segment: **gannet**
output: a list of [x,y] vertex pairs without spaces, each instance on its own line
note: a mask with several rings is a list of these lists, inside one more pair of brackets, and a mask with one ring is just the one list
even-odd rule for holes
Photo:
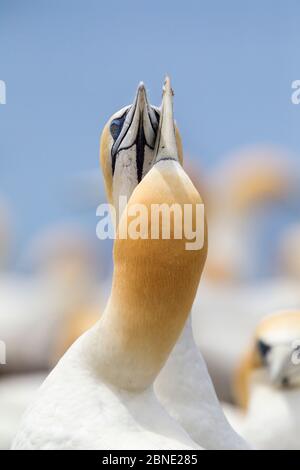
[[213,281],[226,282],[242,282],[253,278],[261,267],[255,255],[257,251],[257,234],[265,224],[265,212],[272,206],[288,201],[294,192],[297,185],[294,176],[295,171],[286,154],[268,146],[255,146],[243,149],[223,158],[222,162],[207,176],[208,200],[209,206],[208,215],[210,248],[204,277]]
[[[247,444],[235,433],[226,420],[218,400],[204,361],[194,341],[190,316],[179,340],[176,344],[167,362],[155,381],[154,387],[156,395],[159,400],[167,410],[181,425],[196,442],[207,449],[243,449],[248,448]],[[143,128],[139,127],[139,122],[137,116],[133,117],[136,126],[128,133],[126,122],[128,115],[133,115],[133,108],[123,108],[114,115],[104,130],[104,135],[109,137],[102,139],[100,154],[106,192],[108,200],[114,207],[118,207],[119,195],[129,197],[139,182],[148,172],[153,165],[153,154],[160,109],[149,104],[143,84],[141,85],[142,95],[138,93],[136,99],[136,108],[141,101],[146,103],[144,110]],[[180,133],[175,124],[176,139],[179,161],[183,164],[183,154]],[[114,161],[114,141],[122,143],[118,158]],[[108,131],[111,127],[113,136]]]
[[242,360],[236,376],[235,387],[238,404],[245,410],[245,416],[239,427],[239,432],[258,449],[300,449],[300,311],[284,311],[265,317],[258,325],[251,345]]
[[[189,313],[196,293],[206,256],[206,243],[201,250],[185,250],[186,238],[178,239],[146,239],[119,238],[128,220],[128,213],[135,204],[143,204],[148,208],[153,204],[191,204],[194,212],[196,205],[202,203],[201,198],[180,164],[174,129],[171,86],[168,78],[165,84],[162,107],[152,167],[135,188],[121,217],[114,246],[114,268],[111,295],[105,310],[98,323],[75,342],[59,362],[40,389],[35,400],[26,413],[13,444],[12,449],[179,449],[199,447],[161,405],[153,392],[153,382],[166,361],[182,330]],[[145,97],[144,86],[140,85],[133,105],[109,122],[103,131],[101,145],[102,150],[114,140],[113,151],[107,150],[107,156],[111,157],[106,171],[118,176],[120,189],[130,176],[126,172],[126,157],[122,151],[127,146],[153,145],[155,140],[146,133],[145,119],[152,118]],[[134,179],[141,177],[141,161],[137,159]]]

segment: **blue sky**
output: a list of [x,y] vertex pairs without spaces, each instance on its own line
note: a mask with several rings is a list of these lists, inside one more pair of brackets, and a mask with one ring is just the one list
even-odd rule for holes
[[291,82],[300,78],[299,56],[300,36],[300,3],[296,0],[279,1],[257,0],[249,2],[212,0],[179,2],[171,1],[149,1],[43,0],[0,0],[0,78],[7,84],[7,104],[0,107],[0,192],[5,194],[13,208],[18,246],[22,247],[43,226],[66,217],[75,217],[93,231],[97,222],[94,209],[75,214],[65,202],[64,188],[71,175],[97,168],[99,135],[106,120],[114,111],[131,102],[137,83],[141,80],[145,81],[153,104],[160,104],[162,82],[166,72],[171,75],[175,92],[175,114],[182,133],[185,149],[201,167],[212,167],[228,152],[247,144],[268,143],[278,144],[299,155],[300,149],[299,127],[300,107],[291,104]]

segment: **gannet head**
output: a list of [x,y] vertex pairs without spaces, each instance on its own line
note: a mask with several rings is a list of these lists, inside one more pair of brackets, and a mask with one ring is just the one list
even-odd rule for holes
[[[158,130],[160,115],[160,109],[150,104],[144,84],[141,82],[138,86],[133,104],[123,108],[112,115],[105,126],[101,136],[100,149],[100,159],[108,202],[114,205],[118,215],[120,196],[126,196],[128,201],[134,189],[137,185],[148,172],[153,164],[154,154],[154,149]],[[176,128],[176,138],[179,151],[180,160],[182,161],[182,149],[180,135]]]
[[[287,155],[280,153],[277,149],[261,146],[263,147],[252,147],[246,148],[234,153],[224,160],[223,164],[219,166],[213,174],[211,183],[213,192],[212,196],[213,202],[218,204],[220,195],[233,211],[240,213],[245,213],[250,209],[259,205],[271,202],[285,201],[287,197],[294,189],[295,184],[292,175],[292,169]],[[215,196],[217,196],[217,200],[215,202]]]
[[247,406],[251,376],[255,370],[260,369],[264,372],[264,380],[273,387],[280,388],[287,388],[300,387],[300,311],[285,311],[265,317],[258,326],[256,330],[254,340],[250,349],[244,358],[238,372],[237,381],[237,394],[240,404]]

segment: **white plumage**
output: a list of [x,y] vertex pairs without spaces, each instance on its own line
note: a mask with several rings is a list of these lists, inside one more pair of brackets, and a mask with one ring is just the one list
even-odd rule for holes
[[201,445],[206,449],[225,449],[244,450],[249,448],[248,444],[235,432],[228,422],[222,410],[204,360],[194,340],[190,317],[181,336],[174,348],[166,364],[155,382],[155,391],[160,401],[171,415],[178,420],[194,441]]
[[250,402],[246,417],[240,424],[239,432],[254,446],[259,449],[272,450],[300,450],[300,392],[299,388],[292,389],[283,389],[272,386],[262,378],[264,374],[256,373],[255,384],[252,389]]
[[77,341],[60,361],[41,387],[35,401],[28,410],[24,417],[20,430],[13,444],[13,448],[22,449],[179,449],[197,448],[195,444],[173,419],[168,414],[158,402],[151,387],[140,393],[128,392],[104,383],[97,371],[96,365],[88,352],[87,343],[93,342],[94,329],[85,334]]

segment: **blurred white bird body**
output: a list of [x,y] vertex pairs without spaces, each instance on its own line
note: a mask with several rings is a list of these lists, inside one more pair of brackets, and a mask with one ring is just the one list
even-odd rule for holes
[[[64,343],[60,335],[65,334],[63,330],[64,324],[71,324],[71,319],[75,317],[78,310],[84,306],[94,295],[94,282],[92,278],[92,264],[87,268],[90,255],[88,242],[75,227],[64,226],[48,229],[33,241],[30,251],[30,258],[36,257],[35,263],[40,265],[30,274],[7,274],[0,276],[0,339],[6,343],[8,354],[7,369],[17,371],[27,370],[46,369],[56,361],[57,343]],[[99,303],[99,316],[101,309],[101,296],[99,286],[97,292],[97,303]]]
[[223,404],[224,412],[228,420],[234,429],[256,448],[263,450],[300,450],[300,444],[299,438],[300,432],[300,396],[299,389],[280,389],[272,387],[265,381],[263,373],[260,371],[253,376],[255,383],[252,387],[250,400],[246,412],[237,406]]
[[49,366],[51,352],[54,346],[55,334],[69,302],[56,283],[52,283],[47,279],[11,276],[0,279],[0,336],[7,346],[7,368],[15,370],[31,370],[44,368]]
[[259,373],[257,373],[255,379],[255,386],[252,387],[248,410],[246,416],[238,430],[255,448],[269,450],[300,450],[300,395],[299,388],[295,389],[279,389],[272,387],[263,380],[259,382]]

